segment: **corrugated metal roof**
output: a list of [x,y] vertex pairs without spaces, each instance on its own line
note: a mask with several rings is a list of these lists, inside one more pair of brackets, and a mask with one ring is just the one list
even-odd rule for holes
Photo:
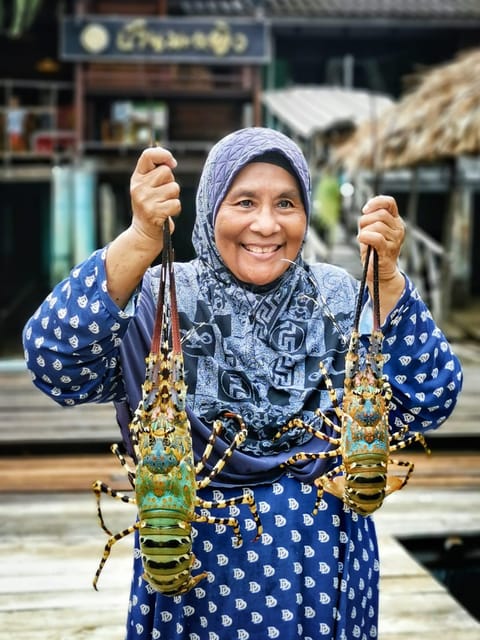
[[299,18],[342,18],[346,19],[373,18],[407,19],[412,18],[428,18],[444,20],[480,19],[480,2],[476,0],[262,0],[184,0],[178,0],[170,3],[177,5],[186,15],[253,16],[260,14],[272,19]]
[[393,104],[392,99],[386,96],[361,90],[345,89],[340,87],[312,86],[297,86],[289,88],[263,91],[262,100],[269,113],[276,117],[285,126],[298,136],[308,138],[317,133],[325,132],[339,126],[352,126],[373,116],[377,117],[387,107]]

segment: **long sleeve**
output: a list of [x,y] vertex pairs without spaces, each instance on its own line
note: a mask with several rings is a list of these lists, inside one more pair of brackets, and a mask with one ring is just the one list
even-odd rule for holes
[[34,384],[58,403],[64,405],[71,405],[88,402],[106,402],[112,400],[122,400],[124,393],[119,364],[119,347],[130,320],[129,314],[118,308],[109,296],[106,285],[105,258],[106,248],[95,252],[85,261],[73,269],[68,277],[56,286],[25,325],[23,332],[23,342],[27,366],[31,372]]
[[404,293],[396,306],[384,323],[383,330],[384,335],[383,350],[385,357],[384,373],[388,376],[393,392],[390,415],[390,424],[395,428],[400,428],[402,424],[406,424],[414,431],[424,431],[437,428],[450,416],[456,404],[463,380],[461,365],[445,336],[434,321],[430,312],[410,280],[406,277],[406,285]]

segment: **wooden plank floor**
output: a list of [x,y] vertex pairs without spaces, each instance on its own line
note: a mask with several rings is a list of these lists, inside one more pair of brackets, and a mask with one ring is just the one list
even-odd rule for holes
[[[49,491],[16,491],[14,485],[0,493],[0,511],[5,515],[0,524],[0,640],[65,640],[69,639],[122,640],[127,605],[131,564],[131,540],[123,540],[116,545],[100,579],[98,593],[90,586],[106,540],[96,521],[94,495],[77,487],[97,478],[124,482],[103,456],[95,465],[85,459],[76,489],[69,491],[52,489],[58,478],[56,474],[44,476],[44,486],[51,482]],[[403,490],[389,497],[375,516],[379,538],[381,561],[381,587],[380,640],[437,640],[440,633],[448,640],[480,640],[480,626],[425,569],[421,567],[395,538],[416,535],[480,531],[480,492],[477,487],[463,486],[459,479],[454,487],[425,484],[418,478]],[[105,514],[113,530],[119,530],[134,521],[134,508],[107,498],[104,502]],[[70,458],[60,468],[75,477],[76,460]]]
[[29,373],[19,364],[12,370],[0,370],[0,444],[20,443],[35,444],[42,443],[63,444],[66,448],[69,443],[79,441],[94,442],[114,442],[119,440],[119,430],[115,418],[115,414],[111,404],[88,404],[71,407],[62,407],[37,389],[33,384]]
[[[131,571],[131,541],[126,539],[116,545],[101,577],[97,594],[91,584],[106,538],[97,523],[91,483],[100,478],[118,488],[127,488],[126,478],[115,456],[107,455],[65,455],[0,457],[0,617],[0,640],[122,640]],[[431,575],[414,560],[397,539],[406,537],[480,533],[480,452],[456,450],[452,452],[434,445],[441,440],[432,439],[433,455],[427,456],[417,448],[404,450],[398,457],[415,462],[415,471],[407,487],[388,498],[375,516],[379,537],[381,561],[380,640],[438,640],[439,635],[448,640],[480,640],[480,624],[465,611]],[[34,389],[23,371],[14,382],[11,374],[0,373],[0,445],[17,441],[74,442],[83,434],[87,441],[115,442],[119,437],[111,406],[84,406],[71,411],[59,407]],[[434,438],[454,435],[460,439],[480,435],[478,392],[480,365],[472,363],[465,367],[465,388],[455,413]],[[105,500],[104,509],[114,531],[131,524],[134,518],[133,508],[113,500]]]
[[[69,408],[61,407],[34,387],[29,374],[21,362],[17,362],[11,370],[0,369],[0,445],[23,442],[28,443],[62,443],[66,445],[70,442],[82,441],[93,442],[115,442],[119,440],[119,431],[112,406],[108,404],[88,404]],[[433,438],[455,437],[459,439],[467,437],[480,437],[480,403],[478,391],[480,384],[480,352],[477,356],[477,347],[473,345],[469,347],[463,346],[460,356],[464,367],[464,387],[452,416],[439,430],[428,434]],[[474,361],[470,360],[473,355]]]
[[[102,479],[116,489],[129,489],[126,476],[117,459],[111,454],[64,454],[62,455],[23,455],[0,458],[0,491],[15,492],[82,491],[87,491],[95,479]],[[427,455],[422,452],[403,450],[397,459],[413,462],[415,467],[408,486],[425,486],[444,488],[480,488],[480,452],[457,452],[451,453],[443,450]]]
[[[28,495],[4,494],[0,496],[1,511],[4,515],[0,529],[0,640],[121,640],[124,636],[124,623],[127,609],[132,557],[131,541],[125,539],[117,545],[100,579],[98,593],[92,588],[92,580],[106,540],[96,521],[93,495],[52,493]],[[134,515],[127,505],[116,504],[106,504],[106,512],[113,527],[129,524]]]

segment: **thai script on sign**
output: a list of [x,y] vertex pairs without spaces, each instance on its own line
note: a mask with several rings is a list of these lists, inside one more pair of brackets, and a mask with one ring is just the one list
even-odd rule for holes
[[135,19],[124,26],[117,34],[116,45],[119,51],[126,52],[144,52],[150,50],[157,53],[170,53],[179,52],[191,49],[198,52],[214,54],[215,56],[220,57],[230,54],[242,54],[247,50],[249,42],[245,33],[232,31],[227,23],[218,21],[209,31],[195,30],[191,34],[173,29],[162,32],[156,31],[148,27],[146,19]]

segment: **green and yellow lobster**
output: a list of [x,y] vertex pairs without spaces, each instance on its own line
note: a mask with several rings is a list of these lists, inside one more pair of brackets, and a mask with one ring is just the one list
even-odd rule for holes
[[[197,513],[196,508],[224,508],[239,504],[248,505],[257,526],[257,538],[263,533],[252,491],[244,490],[243,495],[223,501],[205,501],[197,495],[197,490],[207,486],[221,470],[232,453],[246,439],[247,429],[241,418],[233,413],[227,415],[239,422],[239,432],[208,475],[200,480],[195,479],[203,469],[223,426],[220,420],[215,421],[205,452],[198,462],[194,463],[191,429],[186,410],[186,387],[177,310],[170,234],[167,223],[164,228],[164,245],[159,297],[150,354],[146,357],[146,376],[142,388],[142,396],[129,427],[129,431],[136,464],[135,470],[130,467],[116,444],[112,446],[112,451],[126,468],[130,482],[135,492],[135,498],[112,489],[99,480],[92,486],[97,500],[97,512],[100,524],[109,537],[93,581],[95,589],[101,572],[110,554],[112,546],[120,539],[138,530],[145,580],[157,591],[165,595],[173,596],[186,593],[207,576],[206,571],[192,576],[195,558],[192,548],[192,522],[202,522],[232,526],[239,547],[242,540],[238,521],[234,517],[219,518]],[[119,533],[112,534],[105,524],[100,505],[101,493],[137,505],[138,521]],[[169,283],[170,309],[164,303],[167,279]],[[169,338],[169,325],[171,325],[171,342]]]
[[[338,436],[332,437],[298,419],[291,420],[279,433],[278,437],[287,430],[300,427],[332,445],[332,450],[319,453],[297,453],[284,463],[286,467],[300,460],[319,458],[341,458],[340,462],[331,470],[314,480],[318,492],[313,513],[318,511],[325,490],[339,498],[354,511],[365,517],[381,507],[385,498],[406,485],[414,469],[413,463],[394,460],[390,454],[417,441],[421,443],[426,451],[430,453],[423,434],[410,432],[406,425],[392,434],[389,423],[389,409],[392,392],[391,386],[383,372],[384,357],[382,353],[383,334],[380,327],[378,280],[378,256],[374,251],[374,322],[364,368],[360,365],[359,348],[360,338],[359,329],[361,308],[370,254],[368,250],[360,288],[353,328],[346,357],[343,404],[340,406],[325,364],[319,364],[339,425],[319,409],[315,412]],[[389,473],[389,465],[405,466],[407,471],[402,477]]]

